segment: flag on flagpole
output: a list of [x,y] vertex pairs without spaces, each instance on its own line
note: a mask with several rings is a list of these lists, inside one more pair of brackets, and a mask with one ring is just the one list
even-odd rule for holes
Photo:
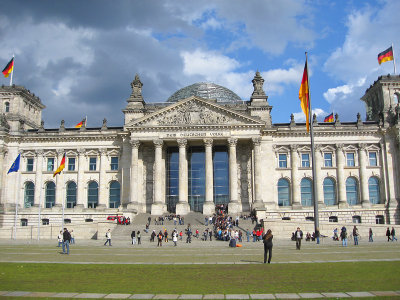
[[333,112],[324,118],[324,122],[334,122],[334,119]]
[[15,160],[9,170],[7,174],[11,173],[12,172],[17,172],[19,170],[20,162],[20,155],[22,154],[18,154],[17,158]]
[[4,68],[2,72],[3,74],[6,78],[12,73],[14,65],[14,56],[8,63],[5,68]]
[[392,61],[394,59],[393,50],[392,46],[390,47],[384,51],[378,54],[378,61],[379,65],[384,62],[388,61]]
[[86,127],[86,118],[84,118],[81,122],[76,125],[75,128],[81,128],[83,125],[84,123]]
[[61,172],[65,167],[65,160],[66,154],[64,153],[63,157],[59,166],[58,169],[54,172],[53,177],[57,176],[56,175],[61,173]]
[[309,105],[309,90],[308,77],[307,64],[307,60],[305,64],[305,65],[301,84],[299,92],[299,99],[301,103],[301,107],[306,117],[306,127],[308,133],[309,131],[310,124],[309,120],[310,118]]

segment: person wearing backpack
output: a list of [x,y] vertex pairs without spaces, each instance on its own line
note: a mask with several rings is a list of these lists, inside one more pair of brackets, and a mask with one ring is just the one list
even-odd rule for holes
[[343,247],[347,247],[347,231],[345,227],[342,227],[340,235],[342,241],[342,245]]
[[161,229],[158,235],[157,234],[158,241],[157,248],[158,246],[162,247],[162,245],[163,235]]

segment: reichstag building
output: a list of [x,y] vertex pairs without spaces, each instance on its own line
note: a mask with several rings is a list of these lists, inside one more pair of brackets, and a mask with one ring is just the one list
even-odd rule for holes
[[[215,212],[215,205],[222,204],[227,206],[230,214],[247,214],[253,210],[262,213],[269,220],[309,220],[313,218],[313,200],[318,201],[321,222],[360,222],[370,224],[399,224],[400,181],[399,176],[399,124],[400,76],[381,76],[367,90],[361,99],[366,105],[366,122],[357,114],[352,122],[341,122],[337,114],[333,123],[320,123],[314,118],[316,177],[312,178],[310,137],[304,123],[296,123],[292,114],[290,123],[273,123],[270,104],[264,89],[264,80],[257,71],[252,81],[254,88],[249,100],[244,101],[227,88],[211,83],[197,83],[180,89],[162,103],[147,103],[142,96],[142,82],[137,74],[131,84],[132,91],[123,110],[124,124],[120,127],[109,127],[106,120],[98,128],[66,128],[61,120],[59,128],[45,128],[41,113],[45,106],[38,97],[22,86],[1,86],[0,151],[0,220],[2,226],[14,226],[15,205],[18,206],[17,225],[22,226],[37,224],[60,224],[62,216],[69,222],[101,222],[109,215],[123,214],[130,217],[143,212],[155,215],[171,213],[185,215],[193,211],[209,215]],[[21,156],[20,170],[7,175],[7,171],[20,152]],[[52,176],[66,152],[66,166],[59,176]],[[312,191],[312,180],[317,184],[316,196]]]

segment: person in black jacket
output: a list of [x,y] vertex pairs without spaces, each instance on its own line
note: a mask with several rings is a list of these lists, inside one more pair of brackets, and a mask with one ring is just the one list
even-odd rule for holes
[[272,249],[273,245],[272,241],[273,237],[272,232],[269,228],[268,230],[264,236],[263,235],[264,251],[264,265],[268,259],[268,264],[270,264],[272,256]]
[[67,229],[68,228],[64,228],[63,237],[63,245],[62,243],[63,254],[69,254],[69,246],[71,238],[71,236]]
[[296,248],[298,250],[300,250],[301,246],[301,241],[303,237],[303,233],[298,226],[296,233],[295,231],[294,236],[295,234]]

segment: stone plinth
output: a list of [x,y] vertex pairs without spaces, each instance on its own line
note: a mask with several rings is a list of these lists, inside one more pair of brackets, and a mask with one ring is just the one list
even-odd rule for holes
[[203,205],[203,214],[206,215],[211,215],[215,213],[215,204],[212,202],[208,203],[210,202],[205,202]]
[[176,206],[176,214],[179,215],[186,215],[190,212],[190,208],[188,203],[177,203]]
[[153,203],[151,207],[151,215],[161,215],[166,212],[166,205],[162,203]]
[[230,202],[228,205],[228,211],[230,215],[237,214],[241,212],[242,210],[241,203],[234,201],[236,202]]

